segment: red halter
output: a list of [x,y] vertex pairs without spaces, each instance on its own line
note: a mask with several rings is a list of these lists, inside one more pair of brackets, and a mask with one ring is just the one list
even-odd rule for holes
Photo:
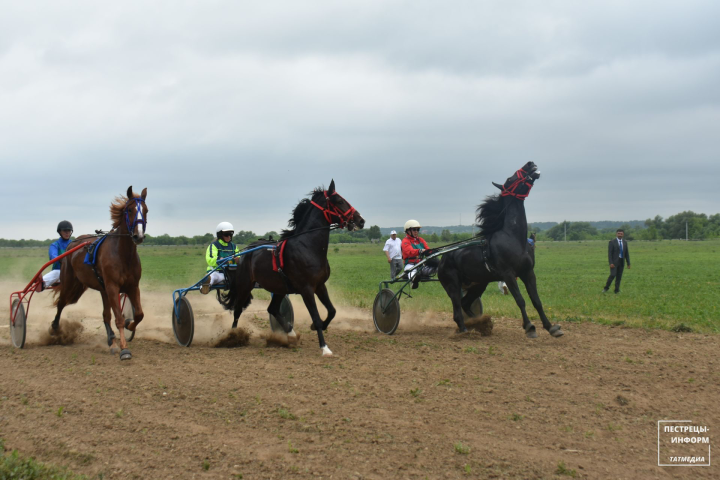
[[[349,207],[347,211],[344,212],[335,205],[330,203],[327,191],[326,189],[324,192],[327,207],[323,207],[311,200],[311,204],[321,210],[329,224],[338,223],[340,228],[344,228],[351,219],[356,210],[341,195],[340,197],[348,203]],[[339,222],[334,222],[332,216],[338,217]],[[336,191],[329,196],[338,195]]]
[[[517,179],[507,188],[503,185],[501,196],[512,196],[520,200],[524,200],[529,194],[533,184],[527,180],[527,173],[521,169],[516,172]],[[524,194],[520,194],[515,191],[521,184],[525,184],[528,188],[527,192]]]

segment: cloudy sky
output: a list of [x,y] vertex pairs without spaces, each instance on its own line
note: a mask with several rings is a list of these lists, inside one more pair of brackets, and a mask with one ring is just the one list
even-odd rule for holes
[[413,217],[426,225],[470,224],[477,204],[526,161],[535,160],[543,174],[526,202],[528,221],[627,220],[670,215],[686,210],[711,214],[720,212],[718,195],[720,135],[720,2],[709,1],[434,1],[351,0],[335,1],[1,1],[0,6],[0,192],[2,238],[51,238],[58,220],[72,220],[76,234],[109,227],[108,204],[131,185],[138,191],[148,187],[148,234],[194,235],[212,231],[219,221],[230,221],[237,229],[260,233],[285,227],[292,207],[312,189],[335,179],[337,190],[360,211],[369,225],[396,226]]

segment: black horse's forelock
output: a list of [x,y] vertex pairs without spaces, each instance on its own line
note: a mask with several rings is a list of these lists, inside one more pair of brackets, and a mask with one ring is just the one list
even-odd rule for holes
[[310,198],[302,199],[294,209],[291,218],[288,222],[289,229],[284,229],[281,231],[280,240],[286,239],[295,235],[297,226],[306,215],[311,208],[316,208],[312,205],[311,200],[315,200],[315,196],[319,195],[323,195],[325,191],[324,187],[318,187],[308,194]]
[[503,205],[503,201],[500,195],[487,196],[483,203],[479,205],[476,211],[476,225],[480,230],[477,236],[488,237],[503,228],[505,217],[505,209]]

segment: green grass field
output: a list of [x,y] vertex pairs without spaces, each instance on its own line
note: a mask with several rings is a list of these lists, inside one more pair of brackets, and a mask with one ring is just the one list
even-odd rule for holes
[[[585,321],[653,328],[674,329],[682,324],[697,332],[720,333],[720,312],[717,305],[720,291],[720,241],[693,242],[673,241],[651,242],[631,242],[630,247],[633,268],[625,271],[620,295],[600,293],[608,274],[606,241],[585,242],[539,242],[536,251],[538,289],[547,314],[553,322]],[[380,280],[388,280],[389,268],[380,244],[330,245],[329,258],[332,270],[329,286],[332,299],[336,305],[371,309]],[[168,298],[174,289],[188,286],[200,279],[204,271],[204,247],[143,247],[139,249],[143,265],[142,288],[154,291],[168,291]],[[43,263],[46,256],[45,249],[0,249],[0,280],[18,282],[17,289],[22,288]],[[451,303],[439,283],[424,283],[413,294],[413,299],[403,298],[401,304],[402,311],[430,311],[451,312]],[[511,296],[504,296],[491,284],[483,297],[485,312],[492,315],[519,318],[519,311]],[[538,316],[523,289],[531,319],[536,320]]]

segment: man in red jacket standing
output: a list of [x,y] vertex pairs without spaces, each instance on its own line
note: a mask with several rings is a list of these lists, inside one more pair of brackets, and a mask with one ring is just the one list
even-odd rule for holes
[[[419,236],[421,226],[418,221],[410,219],[406,222],[404,227],[406,235],[401,244],[402,255],[405,265],[405,271],[413,269],[417,263],[421,262],[421,256],[428,253],[430,250],[424,239]],[[435,272],[430,268],[422,267],[422,275],[430,275]],[[418,276],[413,282],[412,289],[417,288],[420,277]],[[409,273],[411,280],[418,273],[418,269]]]

